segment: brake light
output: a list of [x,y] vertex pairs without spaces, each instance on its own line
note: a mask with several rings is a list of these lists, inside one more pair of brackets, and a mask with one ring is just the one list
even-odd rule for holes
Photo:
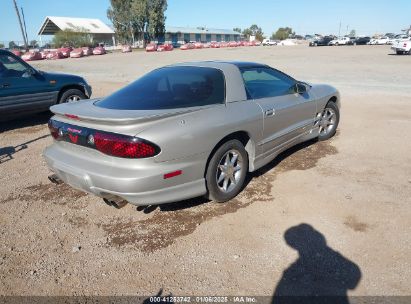
[[69,114],[65,114],[65,117],[72,119],[79,120],[79,117],[77,115]]
[[100,132],[96,132],[94,135],[94,144],[96,149],[105,154],[117,157],[128,158],[146,158],[156,156],[159,152],[159,148],[153,144],[147,141],[137,138],[126,136],[111,134]]
[[53,125],[52,120],[51,119],[48,123],[48,126],[51,134],[54,139],[58,139],[59,137],[59,129]]
[[403,47],[405,47],[403,48],[407,47],[407,43],[404,43]]

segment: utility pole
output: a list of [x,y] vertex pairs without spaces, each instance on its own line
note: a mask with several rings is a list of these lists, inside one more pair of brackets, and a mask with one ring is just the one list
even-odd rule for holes
[[25,34],[23,27],[22,22],[19,11],[17,5],[16,0],[13,0],[17,16],[19,21],[20,27],[24,42],[26,51],[28,47],[28,45]]
[[26,25],[24,12],[22,7],[21,6],[22,20],[23,18],[24,31],[27,45],[28,43],[29,45],[29,42],[28,38]]
[[338,37],[340,37],[341,31],[341,27],[342,25],[340,20],[339,28],[339,32]]

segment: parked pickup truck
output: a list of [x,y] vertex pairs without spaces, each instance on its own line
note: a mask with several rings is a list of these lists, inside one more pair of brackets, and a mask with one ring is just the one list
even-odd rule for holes
[[411,37],[408,37],[408,39],[402,40],[399,41],[394,43],[391,48],[395,51],[397,55],[407,54],[411,55]]

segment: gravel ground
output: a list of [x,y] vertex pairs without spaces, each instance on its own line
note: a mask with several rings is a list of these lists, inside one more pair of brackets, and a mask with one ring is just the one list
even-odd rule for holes
[[109,207],[95,197],[74,190],[64,185],[56,186],[48,183],[49,172],[42,157],[42,150],[52,142],[46,126],[49,113],[0,124],[0,295],[156,295],[162,288],[163,294],[184,295],[272,295],[277,292],[310,288],[318,290],[325,286],[334,294],[347,293],[351,296],[411,295],[410,281],[411,277],[411,75],[409,71],[411,56],[391,56],[389,46],[328,47],[312,48],[301,45],[293,47],[265,47],[197,50],[185,52],[114,54],[98,57],[32,63],[42,70],[81,74],[93,85],[94,97],[106,95],[156,67],[181,61],[225,59],[263,62],[285,71],[296,78],[315,83],[326,83],[336,86],[342,94],[342,117],[338,135],[328,142],[311,142],[292,149],[252,176],[245,191],[230,203],[220,204],[195,199],[179,203],[141,209],[129,205],[120,210]]

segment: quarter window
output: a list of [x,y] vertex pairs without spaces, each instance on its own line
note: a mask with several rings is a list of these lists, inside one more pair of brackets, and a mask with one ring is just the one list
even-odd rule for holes
[[295,80],[288,76],[280,72],[273,69],[267,68],[261,68],[244,68],[240,70],[242,74],[249,99],[257,99],[280,96],[289,94],[293,92],[291,89],[295,83]]

